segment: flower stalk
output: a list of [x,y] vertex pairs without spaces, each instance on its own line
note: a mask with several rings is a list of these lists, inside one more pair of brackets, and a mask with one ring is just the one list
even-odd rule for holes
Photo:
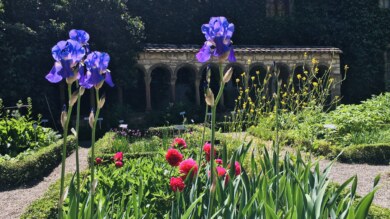
[[[61,171],[61,176],[60,193],[60,197],[58,205],[59,212],[58,213],[58,218],[61,219],[63,218],[63,212],[62,208],[64,199],[64,190],[65,170],[65,165],[67,144],[68,128],[71,116],[73,106],[69,106],[68,108],[67,115],[63,129],[63,145],[62,152]],[[70,84],[68,84],[68,95],[70,99],[72,94],[71,89],[72,85]]]

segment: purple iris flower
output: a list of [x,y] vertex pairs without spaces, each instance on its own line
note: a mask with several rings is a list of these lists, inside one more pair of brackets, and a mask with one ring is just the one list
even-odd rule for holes
[[52,83],[56,83],[60,82],[64,78],[66,78],[74,76],[73,68],[80,62],[85,55],[86,51],[84,47],[78,42],[74,40],[70,39],[66,41],[61,41],[56,44],[52,49],[52,56],[56,61],[54,65],[50,71],[46,76],[47,80]]
[[69,38],[73,40],[75,40],[82,44],[83,45],[87,45],[88,43],[89,38],[90,38],[88,33],[86,31],[82,30],[80,30],[72,29],[69,33]]
[[201,28],[203,34],[205,35],[206,41],[200,51],[195,55],[199,62],[206,62],[213,56],[217,57],[221,61],[225,60],[227,57],[230,62],[235,62],[236,60],[233,49],[232,44],[231,38],[233,34],[234,30],[234,23],[229,23],[225,17],[211,17],[209,24],[203,24]]
[[110,72],[107,68],[110,60],[110,58],[108,54],[103,52],[94,51],[89,54],[88,55],[84,62],[87,70],[88,71],[84,74],[83,72],[79,72],[80,74],[80,85],[86,88],[90,88],[93,86],[97,85],[103,81],[104,79],[108,85],[112,87],[114,86],[111,76]]

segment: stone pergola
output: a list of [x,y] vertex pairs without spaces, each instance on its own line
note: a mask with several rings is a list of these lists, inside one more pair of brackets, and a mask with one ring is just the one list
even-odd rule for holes
[[[293,73],[295,68],[299,66],[303,66],[305,59],[304,55],[305,53],[310,57],[316,58],[319,62],[318,66],[322,66],[331,69],[330,76],[337,82],[341,82],[340,65],[340,55],[342,52],[340,49],[331,47],[266,47],[250,45],[249,46],[239,45],[234,45],[235,54],[237,61],[233,63],[224,62],[223,66],[224,72],[231,67],[247,74],[248,75],[256,68],[266,69],[274,65],[282,67],[289,74]],[[181,45],[159,44],[147,44],[143,52],[139,53],[138,62],[136,66],[144,75],[146,98],[146,110],[152,110],[151,95],[151,88],[152,74],[156,68],[169,72],[170,98],[170,102],[174,103],[176,98],[176,91],[175,87],[178,76],[178,72],[183,68],[188,69],[188,76],[193,78],[195,102],[199,106],[201,96],[199,87],[202,86],[202,75],[208,66],[216,66],[216,60],[206,63],[200,63],[196,60],[195,55],[201,47],[200,45]],[[334,83],[331,92],[332,96],[340,95],[340,83]],[[311,61],[306,59],[305,67],[310,68]],[[223,98],[220,103],[223,105]]]

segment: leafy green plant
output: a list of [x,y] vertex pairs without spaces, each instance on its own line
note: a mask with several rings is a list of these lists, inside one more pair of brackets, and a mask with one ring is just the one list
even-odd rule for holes
[[[3,155],[5,159],[10,158],[17,157],[20,153],[28,151],[30,153],[41,147],[47,146],[59,139],[59,136],[51,129],[40,126],[40,115],[36,121],[32,117],[32,102],[31,98],[27,98],[27,105],[24,105],[22,101],[19,101],[16,105],[15,109],[11,111],[9,109],[5,110],[2,103],[1,98],[0,101],[0,155]],[[23,115],[22,111],[22,107],[27,107],[27,113]]]
[[[169,182],[167,167],[164,157],[160,155],[155,156],[153,160],[142,158],[128,160],[124,160],[124,166],[120,168],[115,167],[114,163],[103,166],[97,166],[95,189],[95,194],[94,201],[97,207],[95,212],[91,214],[90,210],[91,202],[91,197],[89,189],[91,183],[90,177],[85,180],[82,185],[81,204],[78,218],[139,218],[143,217],[148,218],[160,218],[169,211],[170,204],[173,199],[173,194],[169,192],[168,186]],[[64,218],[75,218],[76,207],[75,204],[75,186],[72,179],[67,198],[65,201],[64,214]]]

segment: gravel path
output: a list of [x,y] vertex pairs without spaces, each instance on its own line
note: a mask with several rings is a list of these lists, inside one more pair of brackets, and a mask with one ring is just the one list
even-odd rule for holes
[[[46,177],[44,177],[44,180],[35,185],[31,187],[20,187],[16,189],[2,192],[0,192],[0,210],[2,219],[16,219],[20,217],[26,207],[30,205],[33,201],[41,197],[45,192],[50,185],[60,178],[61,174],[61,165],[59,165]],[[82,170],[86,169],[88,165],[87,161],[88,153],[88,148],[84,148],[80,147],[79,149],[80,169]],[[75,161],[75,151],[66,160],[66,172],[69,173],[75,172],[76,168]]]
[[[371,191],[373,186],[374,179],[378,174],[382,175],[379,183],[380,187],[378,191],[376,192],[374,200],[374,204],[383,207],[390,209],[390,165],[379,165],[357,164],[350,164],[335,162],[331,170],[330,175],[330,179],[335,182],[341,184],[351,177],[357,174],[358,180],[357,193],[360,195],[365,195]],[[244,132],[240,133],[227,133],[235,138],[239,138],[244,141],[248,142],[249,140],[253,140],[253,144],[266,144],[267,147],[271,147],[272,142],[265,142],[256,137]],[[320,161],[320,168],[324,169],[330,161],[325,159]],[[284,153],[283,151],[288,151],[294,153],[292,148],[288,148],[284,147],[280,153]]]
[[[390,209],[390,165],[379,165],[357,164],[352,164],[340,163],[336,162],[333,166],[331,170],[330,177],[331,180],[340,184],[347,180],[349,178],[355,175],[358,177],[357,194],[364,195],[368,193],[372,190],[374,179],[379,173],[381,177],[379,184],[381,188],[376,192],[374,200],[374,204],[383,207]],[[326,160],[322,160],[320,163],[320,168],[325,168],[330,161]]]

